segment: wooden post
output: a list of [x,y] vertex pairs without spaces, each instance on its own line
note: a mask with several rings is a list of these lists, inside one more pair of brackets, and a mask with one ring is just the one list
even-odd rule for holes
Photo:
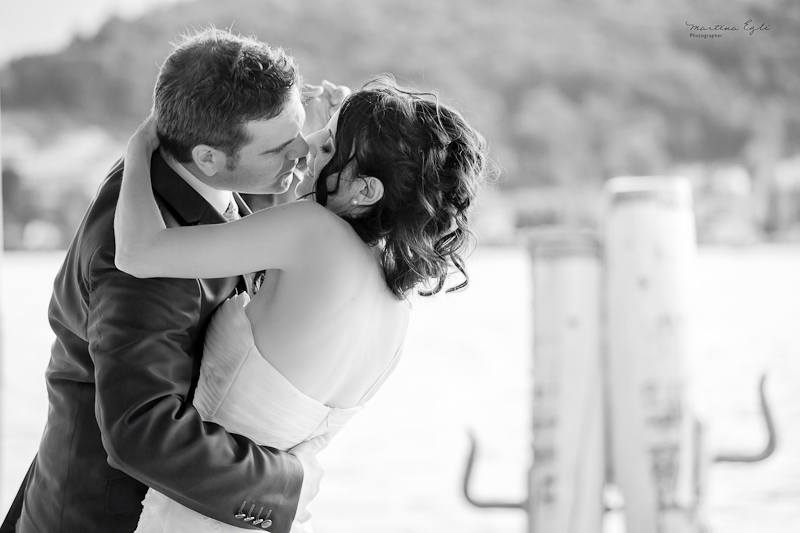
[[606,279],[607,347],[610,412],[611,475],[625,498],[626,533],[685,533],[699,530],[697,455],[694,422],[684,364],[691,351],[691,316],[696,254],[696,241],[690,182],[684,178],[650,177],[645,178],[621,177],[610,180],[606,185],[608,201],[603,232]]
[[533,234],[529,243],[533,274],[534,332],[533,465],[530,475],[528,511],[528,532],[533,533],[601,533],[603,511],[602,494],[605,480],[603,402],[600,335],[601,285],[601,266],[597,236],[591,233],[566,230],[551,230]]
[[[4,241],[3,204],[2,185],[3,181],[2,170],[2,157],[0,157],[0,280],[2,279],[3,271],[2,267],[4,262]],[[4,323],[1,305],[0,308],[0,387],[2,387],[4,378],[4,370],[3,366],[4,362],[3,344],[5,341]],[[4,467],[3,462],[4,458],[0,455],[0,476],[4,475]],[[2,423],[4,419],[3,414],[3,406],[0,401],[0,427],[2,427]],[[0,154],[2,154],[2,135],[0,135]],[[2,129],[2,120],[0,117],[0,129]],[[0,298],[0,304],[3,302]],[[0,293],[1,298],[3,293]]]

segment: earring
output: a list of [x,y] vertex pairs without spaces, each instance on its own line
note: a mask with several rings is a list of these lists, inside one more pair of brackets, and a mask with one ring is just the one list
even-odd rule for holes
[[351,204],[355,206],[356,205],[358,204],[358,200],[354,198],[351,200]]

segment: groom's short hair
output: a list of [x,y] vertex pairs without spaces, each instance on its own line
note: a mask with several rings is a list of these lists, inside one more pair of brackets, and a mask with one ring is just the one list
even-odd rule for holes
[[180,162],[191,162],[193,146],[205,144],[223,151],[229,159],[231,169],[235,166],[239,149],[250,140],[243,124],[249,121],[270,119],[278,116],[301,81],[295,61],[280,48],[273,48],[253,37],[246,37],[211,27],[194,34],[183,36],[161,67],[154,91],[154,111],[157,118],[158,133],[162,147]]

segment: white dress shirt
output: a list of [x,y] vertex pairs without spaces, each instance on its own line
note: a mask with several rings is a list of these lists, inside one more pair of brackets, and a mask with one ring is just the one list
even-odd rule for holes
[[166,153],[162,150],[161,155],[170,167],[193,188],[216,210],[222,215],[233,200],[233,195],[231,191],[227,191],[216,189],[202,182],[195,176],[182,164]]

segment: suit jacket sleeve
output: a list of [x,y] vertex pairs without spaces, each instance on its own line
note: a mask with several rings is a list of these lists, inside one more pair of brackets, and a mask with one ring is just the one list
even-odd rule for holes
[[162,279],[137,279],[114,268],[114,245],[105,243],[93,254],[89,268],[90,283],[88,335],[90,353],[95,366],[96,392],[96,414],[107,455],[126,473],[191,509],[222,522],[241,527],[254,527],[233,518],[243,503],[271,511],[273,533],[288,533],[296,511],[302,479],[302,467],[296,458],[287,453],[256,445],[244,437],[227,433],[221,426],[203,421],[194,407],[187,400],[192,382],[193,362],[190,352],[193,328],[197,328],[200,291],[198,280]]

